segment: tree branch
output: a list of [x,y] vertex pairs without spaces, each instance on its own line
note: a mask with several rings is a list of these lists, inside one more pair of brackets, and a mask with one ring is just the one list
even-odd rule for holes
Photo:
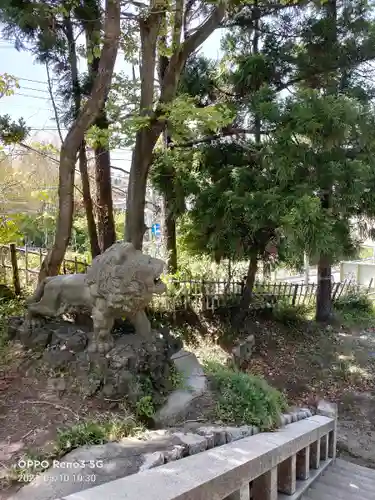
[[48,89],[52,104],[55,117],[55,119],[60,140],[62,144],[63,142],[63,138],[60,125],[58,113],[52,89],[52,84],[50,76],[49,67],[47,61],[45,65],[46,67],[47,79],[48,85]]
[[[208,143],[218,139],[234,135],[254,135],[256,131],[253,129],[239,128],[231,128],[220,133],[207,136],[189,141],[182,143],[171,143],[169,146],[170,149],[177,148],[187,148],[196,145],[204,143]],[[272,130],[267,131],[262,131],[260,132],[263,136],[269,134]]]
[[130,172],[126,170],[119,167],[118,167],[111,165],[110,168],[116,170],[120,171],[127,175],[130,175]]
[[226,11],[226,4],[221,0],[219,0],[219,4],[213,11],[206,21],[199,27],[200,28],[185,41],[182,46],[182,55],[185,60],[208,38],[219,25],[223,19]]

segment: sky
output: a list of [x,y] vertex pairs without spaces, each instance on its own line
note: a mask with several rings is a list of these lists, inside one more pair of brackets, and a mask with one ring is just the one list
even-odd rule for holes
[[[15,49],[12,43],[0,38],[0,74],[7,73],[17,78],[20,88],[16,90],[15,95],[2,98],[0,102],[0,113],[10,115],[13,119],[24,118],[27,126],[31,128],[30,140],[48,142],[58,146],[59,139],[48,89],[46,71],[44,66],[34,62],[33,56],[26,52],[20,52]],[[201,51],[205,56],[215,60],[219,58],[220,52],[220,46],[221,30],[216,30],[202,46]],[[111,159],[112,165],[124,168],[129,167],[131,155],[131,150],[113,150]],[[127,66],[121,58],[119,53],[116,63],[115,71],[127,70]]]

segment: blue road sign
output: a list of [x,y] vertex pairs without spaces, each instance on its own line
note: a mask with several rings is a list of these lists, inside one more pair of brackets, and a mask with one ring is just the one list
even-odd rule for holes
[[151,231],[154,236],[160,236],[161,234],[160,224],[156,223],[151,226]]

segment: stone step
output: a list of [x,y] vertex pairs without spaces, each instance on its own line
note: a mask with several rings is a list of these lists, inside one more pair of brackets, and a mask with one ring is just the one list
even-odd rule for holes
[[331,498],[336,500],[367,500],[371,497],[367,493],[352,491],[348,490],[346,491],[336,487],[335,485],[330,485],[319,482],[319,484],[312,486],[308,493],[309,494],[316,497],[322,494],[330,495]]
[[338,486],[345,489],[355,491],[361,490],[366,491],[374,491],[375,481],[364,480],[356,475],[340,474],[333,470],[329,469],[321,478],[320,480],[322,483],[338,485]]
[[332,470],[334,469],[338,469],[352,472],[356,472],[357,475],[361,477],[367,477],[371,479],[375,480],[375,470],[373,469],[368,468],[340,459],[336,459],[335,463],[332,466]]
[[375,471],[337,458],[334,464],[328,467],[323,473],[302,496],[301,500],[375,500]]

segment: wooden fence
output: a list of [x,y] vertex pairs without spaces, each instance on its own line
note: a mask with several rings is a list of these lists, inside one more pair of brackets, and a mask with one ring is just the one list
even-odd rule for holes
[[[203,311],[214,310],[222,306],[234,306],[238,304],[243,293],[245,282],[233,281],[234,282],[194,280],[178,281],[172,280],[167,283],[168,289],[167,294],[153,298],[156,309],[167,310],[181,310],[191,308]],[[279,301],[295,306],[303,304],[307,306],[311,305],[315,302],[317,287],[315,283],[308,284],[278,283],[264,281],[255,283],[250,308],[255,310],[269,308]],[[351,293],[368,293],[370,289],[362,287],[351,281],[332,283],[332,300],[336,301],[342,296]]]
[[[229,306],[238,304],[243,292],[245,284],[240,281],[225,281],[193,280],[167,280],[168,292],[162,296],[154,296],[153,305],[156,309],[174,311],[191,308],[203,311],[213,311],[222,306]],[[22,290],[35,287],[40,267],[46,252],[41,249],[18,248],[13,244],[0,246],[0,282],[6,284],[12,284],[18,296]],[[251,309],[262,309],[272,307],[277,301],[282,301],[294,306],[303,304],[310,305],[314,303],[316,295],[317,285],[313,283],[307,285],[283,282],[278,283],[262,281],[255,283],[251,305]],[[346,281],[332,284],[332,297],[333,301],[351,292],[370,292],[372,282],[366,290],[352,281]],[[64,259],[62,267],[62,274],[82,273],[86,272],[89,265],[86,261],[76,259]]]
[[[0,245],[0,279],[1,283],[8,284],[12,283],[17,294],[22,289],[36,286],[38,276],[43,260],[47,253],[46,249],[31,249],[26,246],[21,248],[17,247],[13,244],[8,245]],[[81,273],[86,271],[89,265],[87,261],[81,261],[76,257],[73,259],[64,259],[62,265],[61,272],[64,274]]]

